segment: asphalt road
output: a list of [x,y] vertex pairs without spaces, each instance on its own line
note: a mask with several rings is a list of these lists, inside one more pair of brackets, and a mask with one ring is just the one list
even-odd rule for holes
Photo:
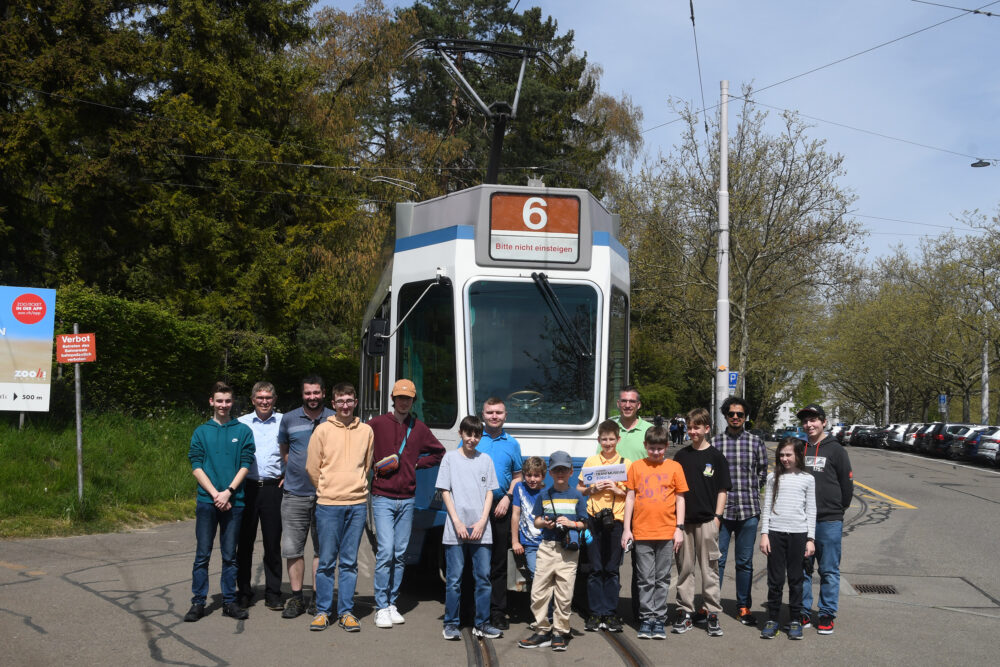
[[[189,605],[195,526],[189,520],[120,534],[0,542],[0,636],[3,665],[119,665],[342,664],[465,665],[466,653],[462,642],[445,642],[440,636],[443,602],[437,581],[409,584],[399,606],[408,622],[387,631],[373,625],[370,547],[363,540],[357,602],[363,632],[349,635],[335,626],[321,633],[308,632],[309,617],[285,621],[258,601],[250,610],[250,620],[238,621],[221,616],[216,551],[211,570],[209,615],[193,625],[180,621]],[[1000,566],[995,537],[1000,531],[1000,471],[893,452],[850,449],[857,485],[845,532],[840,609],[834,636],[819,636],[809,629],[803,642],[760,640],[756,630],[736,623],[732,577],[723,584],[725,636],[713,638],[698,630],[656,642],[633,640],[654,663],[714,665],[790,663],[908,665],[995,663],[994,638],[1000,630]],[[501,664],[623,664],[600,635],[582,632],[583,618],[573,615],[574,637],[566,654],[518,649],[515,640],[528,633],[521,623],[493,643]],[[757,553],[754,599],[760,617],[766,593],[763,556]],[[892,586],[896,592],[881,595],[856,592],[865,586]],[[623,593],[628,593],[628,563],[623,568]]]

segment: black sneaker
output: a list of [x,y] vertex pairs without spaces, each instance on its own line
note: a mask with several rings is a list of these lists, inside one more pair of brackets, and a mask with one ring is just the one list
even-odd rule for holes
[[509,622],[506,616],[502,614],[497,614],[492,616],[490,624],[494,627],[500,630],[505,630],[509,629]]
[[305,613],[305,606],[302,597],[294,595],[286,600],[282,614],[282,618],[287,619],[293,619]]
[[585,631],[590,632],[598,632],[601,628],[602,622],[600,618],[596,616],[591,615],[586,619],[585,626]]
[[518,645],[521,648],[529,649],[547,647],[551,645],[553,638],[552,632],[545,632],[543,633],[537,632],[525,639],[519,640]]
[[619,633],[623,631],[623,625],[621,621],[618,617],[611,615],[613,616],[605,616],[602,620],[602,624],[607,631]]
[[737,614],[737,618],[743,625],[752,626],[757,626],[757,619],[748,607],[739,607]]
[[203,604],[193,604],[183,618],[183,622],[196,622],[204,616],[204,610],[205,608]]
[[560,634],[553,634],[551,640],[550,644],[553,651],[566,651],[567,647],[567,641],[565,636]]
[[279,596],[278,598],[265,598],[265,606],[268,610],[277,611],[283,611],[284,605]]
[[803,629],[806,629],[812,627],[811,616],[807,613],[803,613],[800,622]]
[[239,604],[235,602],[231,602],[223,605],[222,611],[222,615],[234,618],[238,620],[244,620],[250,618],[247,610],[239,606]]
[[311,597],[307,607],[307,614],[315,616],[317,613],[316,602],[316,598],[315,594]]
[[678,634],[682,634],[693,628],[693,622],[690,614],[684,613],[679,614],[672,627],[672,632]]
[[705,625],[707,621],[709,615],[706,608],[703,607],[693,614],[692,619],[693,624],[700,627]]
[[709,636],[723,636],[723,631],[719,621],[718,614],[712,613],[707,615],[707,632]]

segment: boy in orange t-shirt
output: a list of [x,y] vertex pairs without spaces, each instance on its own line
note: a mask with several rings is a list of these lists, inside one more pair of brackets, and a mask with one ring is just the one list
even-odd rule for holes
[[672,558],[684,539],[684,525],[685,507],[683,494],[688,488],[681,466],[673,461],[664,459],[666,449],[670,441],[670,435],[658,416],[654,426],[646,431],[644,442],[647,453],[646,459],[633,462],[628,470],[622,543],[626,551],[634,538],[634,553],[638,582],[640,627],[637,636],[641,639],[664,639]]

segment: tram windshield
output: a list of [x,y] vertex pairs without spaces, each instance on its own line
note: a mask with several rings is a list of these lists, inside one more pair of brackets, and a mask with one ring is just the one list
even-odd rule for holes
[[476,409],[490,396],[504,398],[510,424],[553,425],[590,425],[597,416],[597,360],[600,301],[596,288],[590,283],[550,284],[578,337],[564,329],[536,283],[480,280],[472,282],[468,291],[469,340],[471,360],[470,380]]

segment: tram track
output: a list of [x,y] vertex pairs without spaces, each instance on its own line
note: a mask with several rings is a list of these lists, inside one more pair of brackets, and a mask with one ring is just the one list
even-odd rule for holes
[[499,667],[499,661],[492,640],[475,635],[471,628],[465,627],[461,632],[466,650],[467,660],[468,667]]
[[611,632],[602,629],[600,632],[621,660],[626,667],[652,667],[654,664],[636,644],[623,633]]

